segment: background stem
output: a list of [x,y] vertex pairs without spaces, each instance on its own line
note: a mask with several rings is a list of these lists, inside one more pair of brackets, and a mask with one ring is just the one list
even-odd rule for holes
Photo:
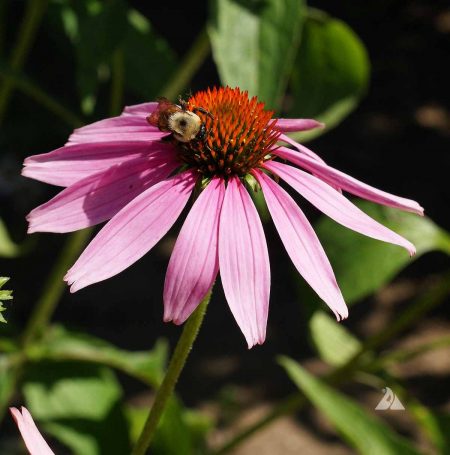
[[47,280],[41,296],[36,305],[25,330],[22,338],[23,348],[25,349],[32,343],[35,338],[40,336],[47,325],[63,293],[67,289],[67,284],[62,280],[65,274],[89,239],[93,229],[88,228],[71,234],[64,247]]
[[203,29],[201,33],[199,34],[191,47],[184,57],[177,70],[161,91],[161,95],[171,100],[175,100],[182,92],[186,87],[210,53],[210,44],[206,29]]
[[[26,7],[24,18],[17,34],[16,43],[10,57],[10,67],[14,70],[19,70],[22,68],[26,58],[34,41],[35,35],[40,24],[47,6],[47,0],[28,0]],[[6,78],[0,88],[0,125],[1,123],[14,87],[14,80],[10,78]]]

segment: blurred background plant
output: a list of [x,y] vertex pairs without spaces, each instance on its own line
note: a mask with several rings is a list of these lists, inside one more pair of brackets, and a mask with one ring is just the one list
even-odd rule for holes
[[[350,309],[350,319],[338,325],[293,269],[270,223],[264,227],[270,240],[273,281],[268,339],[262,347],[247,350],[219,292],[214,296],[197,344],[180,381],[178,397],[171,402],[160,423],[151,454],[250,453],[450,453],[450,319],[445,304],[450,293],[450,234],[440,226],[449,226],[448,156],[443,153],[450,136],[449,69],[442,64],[450,55],[450,10],[446,1],[399,0],[340,2],[289,0],[219,0],[175,3],[115,0],[32,0],[24,1],[0,0],[0,275],[12,276],[7,286],[14,289],[14,303],[1,308],[9,323],[0,325],[0,453],[21,453],[21,442],[4,412],[10,404],[26,404],[57,453],[93,454],[126,454],[138,435],[154,391],[163,376],[169,350],[180,329],[162,323],[162,290],[164,273],[178,226],[156,251],[114,279],[68,296],[62,278],[92,234],[89,229],[69,236],[46,234],[26,236],[25,214],[57,191],[20,176],[21,161],[28,155],[49,151],[62,145],[73,128],[118,113],[123,106],[165,96],[175,101],[178,96],[219,84],[242,87],[260,98],[281,117],[313,117],[327,123],[326,129],[296,136],[296,140],[315,140],[314,149],[331,164],[385,190],[418,200],[429,214],[423,218],[361,202],[360,207],[416,244],[418,253],[411,261],[401,249],[375,241],[343,229],[302,203],[317,228]],[[386,386],[392,389],[406,410],[375,410]],[[9,291],[0,290],[0,300],[11,296]]]

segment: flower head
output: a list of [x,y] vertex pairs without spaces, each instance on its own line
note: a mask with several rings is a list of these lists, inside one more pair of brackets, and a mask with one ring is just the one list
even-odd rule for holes
[[115,275],[128,267],[150,250],[171,228],[194,192],[198,194],[181,229],[169,262],[164,289],[164,320],[181,324],[187,319],[211,287],[219,272],[228,304],[250,347],[265,340],[270,288],[270,267],[267,246],[262,225],[245,182],[252,175],[262,190],[273,220],[288,254],[303,277],[334,312],[338,320],[347,317],[348,311],[325,253],[312,227],[295,201],[279,183],[280,178],[316,207],[342,225],[373,238],[403,246],[413,255],[416,249],[410,242],[366,215],[342,194],[342,190],[375,202],[420,214],[424,211],[416,202],[389,194],[365,184],[329,166],[312,151],[290,139],[285,133],[321,127],[321,123],[308,119],[272,119],[273,113],[264,109],[264,104],[236,88],[226,87],[199,92],[173,110],[192,113],[200,119],[198,132],[193,139],[181,137],[181,133],[157,126],[163,108],[161,103],[146,103],[125,108],[121,116],[100,121],[74,131],[65,146],[52,152],[26,158],[23,175],[65,188],[58,195],[28,214],[29,231],[70,232],[109,220],[88,246],[66,276],[72,292]]

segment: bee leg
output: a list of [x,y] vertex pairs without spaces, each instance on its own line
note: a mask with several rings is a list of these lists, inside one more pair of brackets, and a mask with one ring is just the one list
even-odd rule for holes
[[208,111],[205,109],[201,107],[194,106],[193,109],[194,114],[197,111],[202,113],[210,117],[212,121],[213,119],[214,121],[214,116]]

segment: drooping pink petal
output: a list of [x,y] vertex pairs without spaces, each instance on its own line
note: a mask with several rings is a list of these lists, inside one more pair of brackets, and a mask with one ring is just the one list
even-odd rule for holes
[[51,232],[62,233],[74,231],[98,224],[111,218],[127,204],[147,188],[167,178],[179,165],[174,158],[170,159],[154,155],[128,160],[121,164],[117,164],[107,169],[91,175],[70,186],[46,203],[34,209],[27,217],[29,224],[28,233],[39,232]]
[[293,263],[302,276],[331,309],[339,320],[348,316],[348,310],[336,281],[332,268],[320,242],[314,230],[301,210],[289,194],[268,176],[260,171],[254,171],[254,174],[261,186],[272,218],[283,243]]
[[388,193],[370,186],[346,174],[294,150],[283,147],[278,147],[273,153],[302,167],[317,176],[334,185],[362,198],[384,205],[423,215],[423,208],[415,201],[397,196]]
[[[312,151],[298,143],[289,137],[289,136],[282,134],[279,138],[280,141],[283,141],[297,148],[298,151],[305,154],[321,163],[326,164],[324,160],[318,155]],[[331,182],[322,177],[322,180],[326,181],[326,182],[336,190],[342,194],[342,190]]]
[[16,423],[28,450],[31,455],[54,455],[54,452],[50,448],[40,433],[34,422],[32,417],[28,410],[24,407],[21,407],[21,411],[15,407],[11,407],[10,410],[12,416]]
[[164,291],[164,321],[168,322],[172,320],[177,324],[183,323],[190,315],[211,288],[217,275],[219,267],[218,252],[218,234],[220,214],[225,192],[225,184],[223,179],[215,177],[207,186],[199,196],[189,213],[177,239],[167,270]]
[[287,143],[293,146],[298,150],[301,152],[318,161],[321,163],[326,164],[324,160],[318,155],[314,152],[303,146],[292,139],[288,136],[282,133],[279,137],[279,141],[282,141]]
[[66,275],[65,280],[71,285],[71,293],[91,284],[104,280],[117,274],[133,264],[152,248],[166,233],[177,219],[187,202],[195,184],[196,174],[192,171],[186,171],[167,180],[161,182],[144,191],[115,215],[102,229],[83,252],[80,257]]
[[413,244],[407,240],[376,221],[362,211],[344,196],[332,188],[326,183],[316,177],[301,170],[285,164],[273,161],[265,163],[264,167],[276,174],[284,180],[312,204],[325,214],[339,223],[351,229],[373,238],[398,245],[407,249],[411,255],[415,254],[415,248]]
[[109,168],[110,166],[140,157],[158,153],[172,157],[176,151],[171,144],[159,141],[147,143],[141,141],[135,142],[120,141],[114,142],[69,145],[48,153],[31,156],[25,159],[22,175],[37,180],[63,187],[69,186],[90,175]]
[[312,119],[293,119],[277,118],[276,129],[284,133],[289,132],[293,132],[306,131],[317,128],[324,128],[325,124],[316,120]]
[[219,235],[219,255],[220,273],[226,299],[235,318],[248,343],[249,348],[256,344],[262,344],[265,339],[268,311],[270,288],[270,267],[266,241],[260,219],[256,209],[246,189],[237,177],[231,177],[228,182],[220,218]]

